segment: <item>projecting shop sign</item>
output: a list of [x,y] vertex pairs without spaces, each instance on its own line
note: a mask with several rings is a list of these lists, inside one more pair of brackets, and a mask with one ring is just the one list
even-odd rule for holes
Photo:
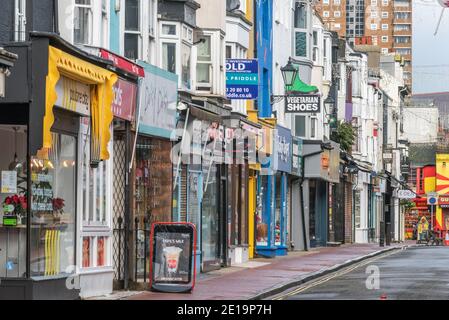
[[321,100],[320,95],[312,94],[296,94],[292,95],[287,95],[286,99],[285,112],[288,113],[320,113],[321,109]]
[[258,98],[258,61],[255,59],[226,59],[226,98],[232,100],[253,100]]

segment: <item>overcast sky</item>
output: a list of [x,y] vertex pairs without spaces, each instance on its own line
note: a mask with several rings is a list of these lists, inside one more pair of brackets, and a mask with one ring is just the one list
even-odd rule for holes
[[432,92],[449,91],[449,8],[445,10],[439,30],[436,36],[433,35],[441,12],[442,7],[438,4],[437,0],[412,0],[413,4],[413,87],[413,93],[421,93]]

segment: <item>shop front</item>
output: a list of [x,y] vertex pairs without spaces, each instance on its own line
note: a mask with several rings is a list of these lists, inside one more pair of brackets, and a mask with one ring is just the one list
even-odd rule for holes
[[276,255],[275,236],[275,180],[274,159],[275,123],[276,119],[267,119],[259,118],[258,121],[262,128],[262,135],[259,144],[257,159],[262,169],[258,172],[257,183],[256,220],[256,254],[265,257],[273,257]]
[[330,199],[330,184],[339,184],[340,147],[337,143],[330,141],[324,144],[320,141],[304,140],[303,145],[303,156],[313,154],[313,156],[305,157],[304,178],[305,176],[304,187],[304,202],[306,225],[308,221],[309,242],[311,247],[326,246],[329,240],[329,235],[333,231],[333,214]]
[[131,218],[132,242],[131,254],[133,258],[130,265],[132,278],[136,282],[148,282],[150,260],[149,231],[153,222],[172,222],[173,164],[171,158],[172,144],[171,137],[176,128],[176,116],[178,77],[174,74],[142,62],[138,63],[144,70],[145,75],[139,84],[139,102],[137,122],[137,134],[133,142],[133,165],[135,174],[131,178],[131,182],[133,195],[132,202],[133,213]]
[[[75,299],[89,292],[92,287],[89,282],[98,287],[100,291],[112,289],[113,270],[112,261],[111,221],[110,162],[113,86],[117,80],[117,75],[107,70],[109,62],[87,54],[54,36],[32,34],[30,42],[11,47],[10,50],[19,55],[16,72],[6,83],[12,94],[0,100],[2,110],[0,134],[2,141],[8,141],[7,152],[3,152],[1,161],[2,183],[0,198],[2,205],[0,235],[0,274],[1,280],[0,299]],[[83,234],[84,221],[94,225],[103,232],[85,242]],[[95,266],[96,273],[85,275],[82,271],[87,264]],[[86,185],[86,177],[92,182]]]
[[275,222],[274,226],[275,230],[275,237],[276,255],[279,256],[287,255],[288,245],[288,231],[287,227],[288,223],[288,214],[289,176],[292,171],[292,137],[290,129],[277,125],[276,128],[274,150],[275,167],[277,171],[275,175]]
[[210,102],[204,102],[204,106],[191,102],[184,102],[185,109],[179,110],[177,130],[179,139],[174,149],[175,157],[173,174],[174,178],[173,197],[173,217],[175,221],[190,222],[197,226],[198,237],[196,263],[198,272],[208,272],[230,264],[228,256],[229,235],[231,230],[231,208],[229,203],[231,195],[228,191],[230,186],[228,164],[232,164],[232,153],[225,154],[226,145],[232,145],[233,131],[223,126],[222,117],[230,116],[230,110]]

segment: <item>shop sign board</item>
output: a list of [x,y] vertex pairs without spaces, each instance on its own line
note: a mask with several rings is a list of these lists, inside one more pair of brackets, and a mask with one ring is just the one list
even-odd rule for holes
[[145,72],[145,77],[141,80],[139,90],[139,123],[138,132],[144,134],[169,139],[176,127],[176,119],[178,92],[178,76],[159,68],[148,64],[144,62],[139,62],[144,66]]
[[232,100],[253,100],[257,99],[259,87],[258,64],[258,59],[226,59],[226,98]]
[[300,176],[302,175],[301,171],[302,167],[302,158],[303,140],[300,138],[296,136],[292,137],[292,170],[291,174],[296,176]]
[[401,199],[412,199],[416,198],[416,195],[413,191],[409,190],[398,190],[398,198]]
[[109,51],[104,49],[100,49],[100,56],[105,59],[112,61],[113,65],[136,76],[142,77],[146,76],[145,75],[144,69],[140,66],[128,60]]
[[443,196],[439,196],[438,201],[439,206],[442,208],[449,208],[449,195],[443,195],[445,196],[441,195]]
[[321,113],[321,96],[317,94],[290,94],[286,96],[285,103],[285,113]]
[[115,97],[112,104],[112,108],[114,116],[128,121],[133,121],[135,118],[137,88],[136,84],[119,78],[117,82],[113,86]]
[[292,137],[290,129],[277,125],[276,130],[276,139],[274,147],[277,155],[275,169],[284,172],[291,173],[292,169]]
[[55,87],[57,98],[55,105],[62,108],[72,111],[85,116],[90,116],[91,103],[91,99],[90,86],[86,84],[73,80],[67,77],[61,76]]
[[188,292],[193,289],[195,281],[195,270],[196,240],[196,229],[194,225],[190,223],[154,223],[152,226],[150,239],[151,261],[150,267],[151,289],[164,292]]

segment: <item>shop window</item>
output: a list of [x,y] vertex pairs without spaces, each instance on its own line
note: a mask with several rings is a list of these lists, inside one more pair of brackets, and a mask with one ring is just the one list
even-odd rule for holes
[[91,0],[75,0],[74,15],[74,43],[79,44],[91,44],[93,17]]
[[280,246],[282,243],[281,225],[282,223],[282,207],[281,209],[282,203],[281,199],[282,197],[282,178],[280,174],[277,174],[275,178],[276,179],[276,183],[275,188],[276,186],[275,195],[276,193],[275,214],[275,246]]
[[256,224],[257,229],[256,230],[256,242],[257,246],[268,246],[268,228],[267,219],[264,213],[269,209],[269,205],[268,208],[265,200],[267,193],[269,180],[269,176],[261,175],[259,181],[259,188],[257,197]]
[[[26,126],[18,126],[0,125],[0,141],[2,141],[2,151],[0,154],[0,221],[0,277],[11,278],[18,278],[25,277],[26,267],[26,252],[27,234],[26,230],[27,188],[26,155],[26,145],[27,141],[26,132]],[[13,226],[7,226],[8,221],[13,222]]]
[[30,241],[31,247],[31,276],[54,276],[72,272],[75,264],[75,235],[76,189],[77,143],[76,137],[59,133],[52,133],[53,144],[47,155],[45,154],[32,158],[31,171],[32,190],[31,211],[31,237]]
[[125,57],[135,60],[141,57],[140,53],[142,44],[140,40],[141,38],[141,31],[140,0],[125,0],[125,17],[124,48],[124,53]]

